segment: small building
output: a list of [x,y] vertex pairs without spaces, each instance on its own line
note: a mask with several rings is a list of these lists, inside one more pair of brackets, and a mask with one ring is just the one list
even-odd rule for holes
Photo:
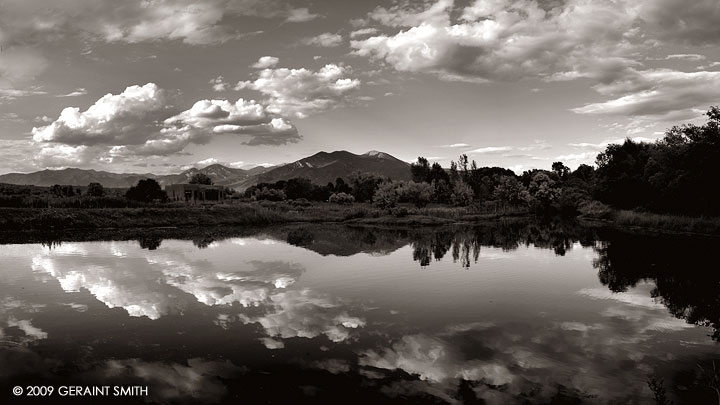
[[224,186],[222,186],[195,184],[174,184],[164,187],[170,201],[184,202],[190,204],[214,204],[219,203],[225,200]]

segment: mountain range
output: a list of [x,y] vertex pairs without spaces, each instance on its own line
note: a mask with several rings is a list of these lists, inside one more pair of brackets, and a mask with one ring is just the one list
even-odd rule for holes
[[373,151],[360,155],[345,151],[334,152],[320,152],[294,162],[270,167],[259,166],[251,169],[230,168],[219,164],[214,164],[201,169],[193,168],[186,170],[179,174],[157,175],[150,173],[115,173],[103,171],[70,168],[59,170],[46,170],[30,173],[12,173],[0,175],[0,183],[23,185],[50,186],[55,184],[81,186],[96,182],[110,188],[125,188],[135,185],[140,179],[151,178],[155,179],[163,186],[170,184],[187,183],[194,174],[203,173],[209,176],[215,184],[233,188],[241,191],[253,185],[263,182],[272,182],[299,177],[307,178],[318,184],[333,183],[338,176],[346,180],[355,171],[376,173],[397,180],[410,180],[409,164],[383,152]]

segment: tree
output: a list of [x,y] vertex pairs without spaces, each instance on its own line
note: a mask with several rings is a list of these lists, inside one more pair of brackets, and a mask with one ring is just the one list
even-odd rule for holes
[[102,197],[105,195],[105,191],[103,187],[100,183],[94,182],[88,184],[86,194],[89,196],[98,197]]
[[559,196],[559,189],[556,181],[552,180],[546,173],[539,172],[534,175],[530,184],[525,198],[530,208],[539,213],[544,213],[549,212]]
[[513,176],[503,176],[499,179],[499,183],[494,192],[493,197],[498,200],[503,204],[512,206],[517,205],[523,202],[523,196],[526,190],[522,183]]
[[350,179],[352,186],[352,193],[356,200],[356,201],[361,202],[372,201],[374,195],[380,184],[386,181],[385,177],[370,173],[355,172],[351,174]]
[[559,162],[554,162],[551,167],[553,172],[557,174],[557,175],[560,180],[564,180],[568,175],[570,172],[570,168],[566,166],[561,162],[557,161]]
[[402,183],[399,186],[399,192],[401,200],[407,202],[414,204],[416,207],[421,208],[426,206],[431,201],[434,191],[434,187],[430,184],[423,182],[418,183],[413,181]]
[[387,182],[383,182],[378,188],[375,192],[372,199],[374,205],[380,208],[384,209],[391,208],[395,207],[398,202],[400,198],[400,195],[397,183]]
[[449,177],[448,172],[444,170],[438,162],[434,162],[431,167],[429,175],[429,183],[436,182],[442,180],[449,184]]
[[288,199],[297,199],[302,198],[311,199],[312,197],[314,187],[310,179],[304,178],[293,178],[288,180],[286,185],[284,189],[285,194]]
[[424,182],[430,182],[430,171],[431,171],[429,163],[427,159],[423,157],[418,157],[417,163],[412,163],[410,168],[413,181],[417,183]]
[[138,181],[137,185],[130,188],[126,193],[126,198],[137,201],[146,202],[151,202],[156,200],[163,201],[167,200],[167,194],[162,189],[157,181],[153,179],[143,179]]
[[213,183],[212,179],[207,175],[205,173],[199,172],[194,174],[193,174],[189,182],[191,184],[212,185]]
[[455,206],[467,206],[472,202],[473,198],[473,190],[467,184],[460,180],[454,184],[454,185],[451,197],[451,203]]

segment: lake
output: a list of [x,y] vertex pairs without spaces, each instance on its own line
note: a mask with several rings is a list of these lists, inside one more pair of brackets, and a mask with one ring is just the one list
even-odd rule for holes
[[[643,235],[561,223],[540,224],[512,221],[471,227],[387,229],[323,225],[302,225],[177,236],[149,231],[139,236],[86,242],[75,236],[34,243],[0,244],[0,398],[12,398],[12,386],[147,386],[146,395],[102,399],[110,403],[462,403],[655,403],[666,398],[677,403],[717,403],[718,372],[713,371],[713,360],[720,360],[720,276],[717,265],[718,239]],[[56,391],[52,401],[99,403],[99,398],[58,396]]]

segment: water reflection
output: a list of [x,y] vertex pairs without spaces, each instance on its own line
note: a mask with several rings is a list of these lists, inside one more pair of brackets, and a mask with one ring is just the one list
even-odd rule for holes
[[421,229],[352,228],[340,226],[296,226],[264,229],[254,233],[196,235],[180,240],[149,234],[127,241],[75,242],[0,246],[0,379],[8,385],[25,382],[150,385],[152,402],[236,402],[241,399],[274,403],[315,403],[348,401],[347,393],[362,402],[455,403],[647,403],[653,399],[647,378],[665,378],[664,391],[678,403],[699,403],[712,397],[711,360],[719,356],[710,334],[718,339],[720,280],[708,260],[719,242],[710,239],[664,238],[625,234],[568,223],[539,224],[511,221],[480,226]]

